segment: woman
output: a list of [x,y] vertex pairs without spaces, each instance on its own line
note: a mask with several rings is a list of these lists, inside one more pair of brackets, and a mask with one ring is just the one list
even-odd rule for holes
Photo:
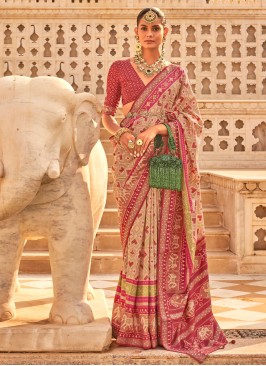
[[[197,162],[197,153],[202,124],[196,101],[184,69],[165,60],[163,52],[164,41],[168,31],[163,13],[157,8],[146,8],[141,11],[137,18],[137,26],[135,30],[137,41],[135,58],[114,62],[110,68],[107,81],[107,92],[102,117],[105,128],[113,135],[114,155],[113,173],[114,177],[114,192],[118,204],[123,254],[123,265],[115,297],[112,320],[113,333],[119,345],[142,347],[146,350],[160,345],[169,350],[186,353],[201,362],[210,353],[228,343],[212,314],[206,256],[206,243],[200,194],[200,179]],[[162,135],[166,147],[168,131],[164,123],[171,127],[177,147],[177,155],[182,158],[183,168],[183,188],[181,192],[177,190],[149,188],[149,159],[154,156],[154,139],[158,134]],[[114,116],[121,95],[125,117],[119,127]]]

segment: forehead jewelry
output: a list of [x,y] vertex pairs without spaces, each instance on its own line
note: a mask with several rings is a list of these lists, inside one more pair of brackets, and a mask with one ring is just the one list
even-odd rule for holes
[[158,17],[156,13],[157,12],[155,12],[151,9],[143,16],[145,17],[143,17],[146,22],[150,23],[154,22],[157,18]]

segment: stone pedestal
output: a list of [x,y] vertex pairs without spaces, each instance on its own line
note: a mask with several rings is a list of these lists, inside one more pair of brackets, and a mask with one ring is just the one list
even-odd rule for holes
[[22,288],[16,295],[15,299],[17,310],[17,315],[16,319],[9,321],[0,323],[0,352],[99,352],[107,350],[111,343],[112,338],[110,321],[107,310],[107,306],[103,290],[95,290],[95,299],[90,301],[90,305],[94,315],[95,321],[84,325],[62,325],[52,324],[48,322],[49,312],[52,304],[53,296],[52,289],[42,289]]

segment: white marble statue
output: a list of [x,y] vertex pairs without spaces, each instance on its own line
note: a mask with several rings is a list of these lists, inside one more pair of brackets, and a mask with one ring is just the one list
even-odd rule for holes
[[[44,237],[48,239],[54,291],[54,299],[49,318],[51,323],[70,324],[84,324],[93,320],[93,315],[87,299],[88,283],[88,271],[90,264],[94,237],[105,205],[108,175],[106,156],[99,140],[100,107],[94,96],[88,93],[76,94],[70,84],[59,78],[46,76],[33,78],[18,76],[0,77],[0,321],[9,320],[15,316],[14,294],[21,255],[26,240]],[[88,186],[93,193],[90,198]]]

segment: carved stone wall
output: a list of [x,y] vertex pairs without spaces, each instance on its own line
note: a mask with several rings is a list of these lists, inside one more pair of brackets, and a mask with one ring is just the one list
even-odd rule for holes
[[[247,167],[251,166],[265,168],[266,134],[265,106],[260,104],[262,100],[266,100],[266,0],[177,0],[155,1],[146,0],[146,6],[153,5],[161,7],[165,12],[169,29],[166,45],[166,57],[173,62],[179,64],[186,69],[193,89],[200,104],[204,120],[204,130],[201,149],[200,166],[204,168],[226,167]],[[110,64],[117,59],[132,57],[134,53],[134,30],[136,16],[143,6],[143,1],[137,0],[2,0],[0,4],[0,76],[15,74],[30,76],[47,75],[57,76],[68,81],[77,92],[87,91],[94,94],[103,102],[106,85],[106,77]]]
[[260,97],[266,95],[266,65],[265,61],[266,53],[266,26],[259,22],[256,24],[241,20],[237,20],[233,22],[230,20],[217,21],[202,21],[196,25],[183,22],[179,25],[171,25],[170,43],[172,60],[182,64],[186,67],[195,93],[201,99],[223,98],[228,97],[235,99],[245,99],[250,98],[255,99]]
[[200,168],[266,168],[266,101],[243,101],[239,102],[229,101],[214,101],[204,102],[200,101],[199,104],[204,123],[200,153]]
[[[116,59],[132,57],[134,53],[134,31],[136,14],[143,5],[139,0],[115,0],[111,1],[103,0],[4,0],[0,6],[1,23],[0,28],[0,46],[2,51],[0,62],[0,75],[18,74],[31,76],[44,75],[56,75],[69,81],[77,91],[90,91],[102,98],[105,89],[106,73],[111,63]],[[194,91],[199,99],[266,99],[266,9],[265,2],[257,0],[169,0],[152,2],[165,10],[170,30],[166,46],[166,55],[168,59],[186,68]]]

